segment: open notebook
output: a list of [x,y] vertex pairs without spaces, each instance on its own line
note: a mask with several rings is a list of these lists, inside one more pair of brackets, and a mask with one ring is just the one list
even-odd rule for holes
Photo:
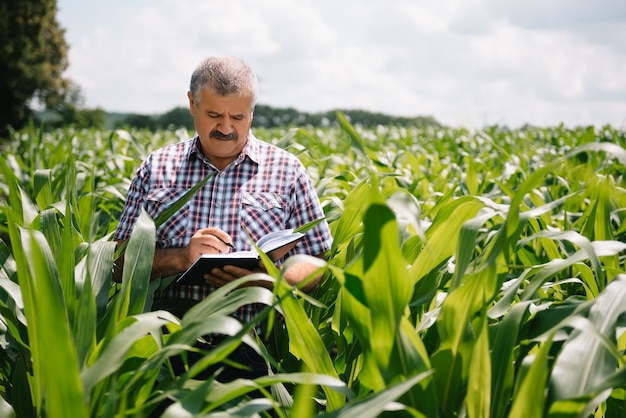
[[[219,254],[202,254],[181,276],[176,279],[175,283],[187,285],[204,284],[203,275],[207,273],[212,269],[217,267],[221,268],[226,265],[233,265],[252,270],[256,268],[260,261],[260,257],[256,250],[254,249],[248,251],[237,251],[229,253]],[[270,232],[257,241],[257,245],[263,253],[269,256],[272,261],[276,262],[287,254],[306,234],[294,231],[293,229]]]

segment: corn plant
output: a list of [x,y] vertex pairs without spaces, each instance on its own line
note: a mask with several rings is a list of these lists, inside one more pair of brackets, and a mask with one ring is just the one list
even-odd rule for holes
[[[626,292],[624,222],[624,132],[610,128],[527,128],[514,131],[492,126],[477,132],[450,129],[381,127],[365,131],[339,115],[340,126],[321,130],[258,130],[256,135],[297,153],[313,177],[335,240],[326,260],[318,265],[325,277],[317,290],[307,295],[284,284],[279,270],[247,277],[222,288],[180,318],[163,311],[150,312],[151,294],[168,280],[149,282],[156,224],[163,221],[142,215],[126,247],[123,284],[111,283],[112,264],[118,253],[111,238],[133,170],[151,149],[186,136],[187,132],[59,131],[47,134],[33,129],[18,133],[1,162],[0,314],[2,326],[0,345],[0,409],[6,417],[145,416],[167,401],[164,416],[282,416],[374,417],[387,415],[421,417],[583,416],[616,417],[624,415],[623,320]],[[267,377],[224,384],[196,379],[200,368],[219,363],[242,342],[256,348],[273,368]],[[193,349],[195,341],[211,331],[231,336],[180,377],[172,374],[169,359]],[[230,316],[241,305],[255,301],[267,305],[255,321],[243,325]],[[241,284],[255,280],[273,280],[273,290]],[[265,327],[264,338],[250,338],[250,330],[258,325]],[[251,391],[261,391],[263,398],[249,398]]]

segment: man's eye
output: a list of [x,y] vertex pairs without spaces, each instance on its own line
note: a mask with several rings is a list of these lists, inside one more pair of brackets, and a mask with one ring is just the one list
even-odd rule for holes
[[234,119],[238,121],[243,120],[243,116],[241,115],[237,115],[233,116],[233,120]]

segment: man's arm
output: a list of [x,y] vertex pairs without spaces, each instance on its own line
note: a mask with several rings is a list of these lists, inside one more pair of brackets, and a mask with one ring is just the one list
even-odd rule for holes
[[[156,249],[154,256],[150,278],[151,281],[159,277],[167,277],[185,271],[192,263],[187,264],[186,248],[167,248],[165,249]],[[115,261],[115,266],[113,272],[113,281],[120,283],[122,280],[124,257],[124,253]],[[118,241],[118,248],[125,241]]]
[[[185,271],[192,265],[195,260],[203,254],[220,253],[227,253],[229,250],[228,243],[232,242],[230,236],[219,228],[211,227],[199,230],[193,235],[187,247],[175,248],[156,249],[155,251],[150,279],[153,280],[159,277],[168,277]],[[122,282],[122,272],[124,261],[123,253],[115,262],[115,266],[113,274],[113,280],[117,282]],[[117,241],[118,247],[122,245],[123,241]]]
[[[290,285],[295,286],[299,284],[319,268],[317,265],[305,262],[301,262],[293,265],[284,271],[284,278]],[[306,283],[302,288],[302,290],[308,293],[317,287],[323,275],[320,273]],[[325,260],[324,254],[320,254],[315,256],[316,257]]]

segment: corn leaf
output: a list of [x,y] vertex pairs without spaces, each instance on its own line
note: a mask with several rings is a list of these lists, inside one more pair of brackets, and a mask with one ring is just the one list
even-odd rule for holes
[[546,396],[545,389],[548,377],[548,357],[552,344],[551,337],[540,346],[536,355],[532,355],[524,359],[524,367],[528,368],[528,372],[524,374],[514,394],[511,409],[508,416],[523,417],[540,417],[545,415],[544,411],[546,400]]
[[[626,305],[626,275],[620,275],[607,286],[594,301],[589,313],[589,320],[598,331],[591,331],[584,329],[577,329],[564,345],[553,368],[550,383],[550,399],[555,400],[568,399],[591,394],[595,394],[595,388],[601,384],[605,377],[611,375],[623,361],[620,354],[611,346],[615,344],[615,330],[616,324]],[[604,341],[598,334],[602,335],[611,342]]]
[[[79,376],[79,364],[65,305],[62,294],[60,281],[53,256],[42,234],[37,231],[22,230],[22,247],[28,256],[28,273],[23,270],[19,280],[32,282],[27,288],[34,294],[25,300],[25,304],[35,303],[27,309],[27,319],[30,327],[34,324],[38,324],[34,329],[35,333],[30,336],[30,341],[39,341],[33,353],[38,359],[35,372],[40,378],[43,386],[46,409],[46,416],[59,418],[71,416],[86,417],[87,413],[84,400],[84,391]],[[54,350],[49,349],[50,345],[55,346]]]
[[128,243],[125,253],[120,303],[118,313],[118,317],[143,313],[149,286],[156,242],[156,234],[155,225],[146,212],[142,210],[141,214],[138,218]]
[[375,358],[378,369],[383,374],[388,369],[392,351],[401,318],[412,296],[412,289],[411,282],[407,273],[406,264],[400,249],[396,223],[394,215],[387,206],[379,204],[373,204],[367,210],[364,221],[365,228],[364,233],[365,242],[363,255],[364,265],[363,285],[366,301],[370,314],[371,334],[377,337],[369,340],[367,348],[371,349],[371,353]]
[[483,417],[488,416],[491,410],[492,378],[492,366],[490,352],[488,329],[487,324],[488,320],[486,315],[482,315],[479,321],[476,340],[471,356],[471,362],[469,366],[469,371],[466,401],[468,416],[473,417]]
[[[443,206],[438,212],[432,224],[426,232],[426,237],[427,241],[424,245],[420,253],[410,269],[409,274],[414,282],[416,283],[434,268],[452,256],[455,252],[459,243],[459,238],[461,229],[464,223],[474,217],[484,205],[478,200],[471,197],[462,197]],[[424,291],[427,289],[420,289],[418,286],[418,290]]]

